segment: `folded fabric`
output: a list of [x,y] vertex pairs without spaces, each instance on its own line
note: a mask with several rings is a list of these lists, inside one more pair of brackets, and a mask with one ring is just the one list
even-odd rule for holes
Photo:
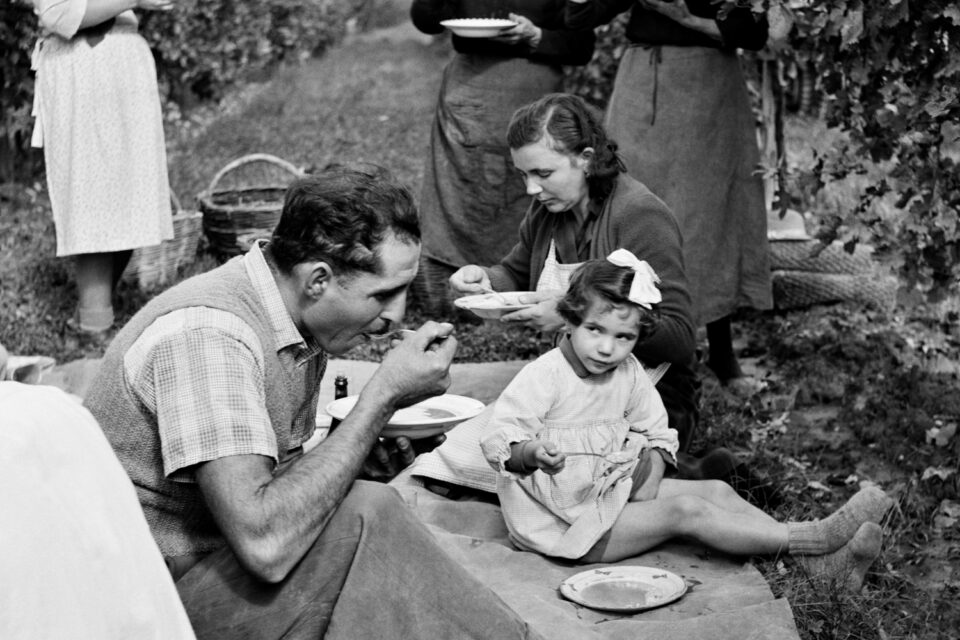
[[[479,443],[481,438],[486,435],[493,411],[494,403],[490,403],[480,414],[458,425],[447,433],[445,442],[435,449],[418,457],[411,469],[412,475],[432,479],[491,493],[496,493],[496,473],[483,456]],[[669,363],[663,363],[655,368],[644,367],[652,382],[656,384],[667,370]]]

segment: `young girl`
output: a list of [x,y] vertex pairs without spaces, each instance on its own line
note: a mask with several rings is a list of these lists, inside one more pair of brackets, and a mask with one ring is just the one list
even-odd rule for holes
[[879,552],[880,530],[878,523],[892,502],[880,489],[861,489],[843,508],[821,521],[780,523],[739,497],[727,483],[710,480],[678,480],[663,477],[668,465],[675,465],[677,433],[668,427],[665,409],[648,376],[630,351],[654,329],[659,315],[653,307],[660,299],[655,272],[627,250],[618,249],[605,260],[590,260],[577,269],[558,308],[568,327],[558,346],[524,368],[498,398],[491,424],[493,431],[480,442],[486,459],[499,473],[497,490],[512,541],[520,548],[584,562],[609,562],[635,556],[673,537],[686,536],[724,552],[744,555],[781,553],[823,557],[806,565],[816,572],[850,575],[850,585],[858,587],[869,564]]

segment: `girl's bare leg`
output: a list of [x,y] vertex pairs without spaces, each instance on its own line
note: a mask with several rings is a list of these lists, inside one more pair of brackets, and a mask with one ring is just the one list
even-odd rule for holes
[[747,515],[753,518],[765,519],[771,522],[777,522],[774,518],[743,498],[727,483],[719,480],[684,480],[667,478],[661,481],[658,497],[664,498],[683,494],[699,496],[728,511]]
[[737,555],[772,554],[786,550],[789,540],[788,527],[761,512],[759,516],[750,512],[731,511],[696,494],[681,492],[682,486],[670,486],[685,481],[663,480],[658,498],[650,501],[628,503],[608,534],[581,560],[585,562],[612,562],[637,555],[672,538],[682,536],[689,537],[718,550]]

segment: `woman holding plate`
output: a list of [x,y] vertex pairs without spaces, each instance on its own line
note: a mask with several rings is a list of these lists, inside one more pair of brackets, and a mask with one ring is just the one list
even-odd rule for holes
[[469,18],[507,18],[512,24],[493,37],[478,38],[454,34],[451,39],[455,53],[445,69],[436,109],[419,205],[423,231],[423,259],[414,292],[424,306],[435,313],[448,303],[447,278],[463,264],[491,264],[516,242],[517,229],[528,204],[523,182],[514,170],[503,134],[512,113],[519,107],[562,88],[562,65],[585,65],[592,56],[595,40],[592,29],[570,30],[564,26],[564,0],[412,0],[411,17],[414,24],[423,33],[438,34],[444,31],[443,20]]
[[615,143],[608,138],[598,116],[577,96],[553,93],[517,110],[508,126],[507,141],[514,164],[525,185],[527,195],[533,198],[519,228],[519,239],[511,251],[494,266],[465,265],[450,277],[451,288],[463,295],[492,289],[500,291],[531,290],[522,301],[536,304],[502,316],[501,321],[525,325],[550,334],[564,325],[555,305],[566,289],[572,272],[584,261],[606,257],[614,250],[623,247],[650,264],[661,280],[660,322],[655,332],[635,346],[633,354],[647,366],[670,364],[657,386],[668,413],[669,425],[678,431],[681,451],[687,451],[698,421],[699,382],[695,373],[695,341],[679,225],[666,205],[641,183],[626,174]]

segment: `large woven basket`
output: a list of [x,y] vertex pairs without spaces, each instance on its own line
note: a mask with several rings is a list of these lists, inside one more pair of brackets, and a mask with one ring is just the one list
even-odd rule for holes
[[195,260],[201,228],[202,214],[198,211],[188,211],[183,209],[177,196],[171,190],[170,195],[173,214],[174,238],[153,246],[139,248],[135,250],[123,275],[124,279],[135,282],[143,291],[165,286],[174,280],[180,268],[189,265]]
[[[270,236],[279,219],[286,190],[291,180],[302,175],[301,171],[289,162],[268,154],[250,154],[230,162],[215,175],[207,189],[198,196],[203,222],[203,230],[209,241],[210,248],[222,257],[231,257],[243,253],[245,249],[243,239],[253,234],[260,236]],[[236,178],[242,173],[254,173],[249,170],[251,165],[260,165],[259,169],[274,169],[269,177],[262,170],[246,180]],[[238,183],[231,187],[220,185],[229,174]]]
[[872,248],[859,244],[853,253],[848,253],[838,241],[824,247],[818,240],[804,241],[773,241],[769,243],[771,263],[772,288],[775,308],[784,310],[845,301],[857,302],[873,308],[889,312],[895,307],[898,284],[896,277],[884,270],[872,257]]

